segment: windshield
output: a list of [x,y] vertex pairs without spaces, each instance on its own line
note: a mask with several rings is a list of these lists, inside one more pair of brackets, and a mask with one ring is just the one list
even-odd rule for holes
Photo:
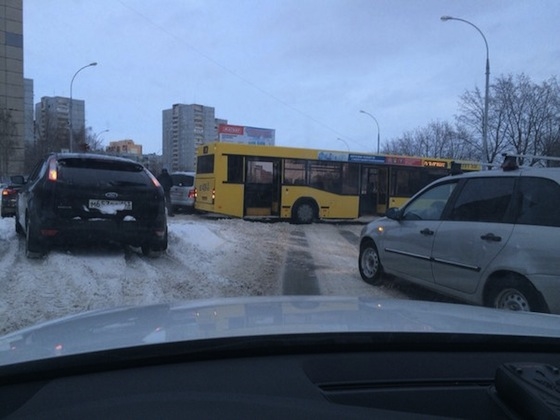
[[[153,305],[147,315],[124,311],[95,323],[81,319],[92,343],[107,333],[106,345],[119,347],[126,336],[140,344],[179,339],[286,331],[370,330],[483,332],[489,334],[560,335],[560,221],[560,106],[558,26],[560,3],[554,0],[516,2],[371,0],[293,0],[257,3],[253,1],[0,0],[0,91],[0,177],[3,189],[13,175],[26,177],[16,194],[2,196],[0,227],[0,336],[27,331],[0,343],[0,351],[44,343],[47,357],[89,350],[70,341],[68,324],[34,333],[28,329],[65,317],[89,316],[90,312]],[[351,298],[323,314],[319,298]],[[231,299],[257,298],[258,304],[248,302],[220,311],[220,303]],[[184,309],[198,301],[211,301],[211,309]],[[273,299],[313,297],[286,304]],[[382,307],[395,317],[373,316]],[[513,158],[512,166],[501,168],[506,154]],[[82,158],[92,154],[104,155],[96,161]]]

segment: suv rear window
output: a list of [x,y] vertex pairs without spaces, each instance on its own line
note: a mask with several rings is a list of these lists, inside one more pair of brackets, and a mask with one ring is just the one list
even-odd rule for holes
[[144,170],[142,166],[133,162],[119,162],[103,160],[87,159],[63,159],[58,161],[58,177],[59,181],[69,183],[83,185],[90,185],[107,184],[112,185],[149,186],[153,185],[151,180]]

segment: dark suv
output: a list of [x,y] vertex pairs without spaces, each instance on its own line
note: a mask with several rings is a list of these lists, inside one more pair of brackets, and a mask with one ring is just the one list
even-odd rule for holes
[[18,233],[25,234],[27,257],[39,257],[46,253],[51,244],[79,243],[101,241],[111,241],[140,247],[145,255],[156,255],[167,249],[167,225],[163,190],[154,176],[141,164],[128,159],[92,154],[61,153],[48,155],[36,165],[18,195],[15,226]]

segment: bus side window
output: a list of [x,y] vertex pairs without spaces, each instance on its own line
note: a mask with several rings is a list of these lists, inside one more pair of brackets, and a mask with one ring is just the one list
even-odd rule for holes
[[304,160],[290,159],[286,159],[284,162],[284,183],[290,185],[305,185],[306,183],[305,179],[306,175],[306,163]]
[[243,183],[243,156],[229,155],[227,157],[228,166],[227,169],[227,182],[234,183]]

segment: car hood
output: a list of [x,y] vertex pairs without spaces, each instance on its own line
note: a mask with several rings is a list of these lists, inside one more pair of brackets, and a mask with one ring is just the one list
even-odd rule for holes
[[382,300],[352,297],[321,297],[287,296],[283,297],[262,297],[228,298],[93,311],[47,322],[0,337],[0,365],[66,355],[171,342],[184,342],[218,338],[295,334],[328,333],[448,333],[560,338],[560,322],[556,315],[506,311],[465,305],[401,300]]

